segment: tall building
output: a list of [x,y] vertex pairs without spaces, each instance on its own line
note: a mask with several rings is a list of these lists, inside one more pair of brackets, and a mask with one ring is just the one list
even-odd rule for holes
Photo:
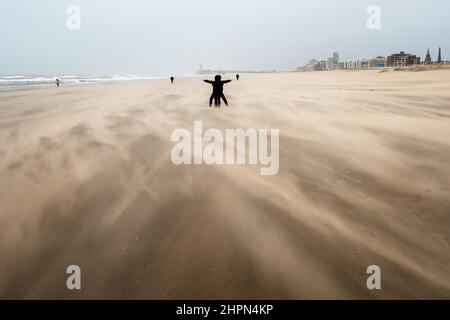
[[387,57],[387,66],[390,67],[411,66],[420,64],[420,58],[415,55],[409,54],[402,51],[401,52],[397,54],[393,54]]
[[438,59],[437,63],[442,63],[441,51],[441,47],[439,47]]
[[333,55],[333,63],[334,65],[338,65],[339,63],[339,54],[338,52],[334,52]]
[[425,60],[424,59],[424,64],[431,64],[432,62],[432,61],[429,48],[428,49]]
[[319,70],[322,71],[329,70],[330,66],[328,61],[322,60],[321,61],[320,60],[318,64],[319,66]]

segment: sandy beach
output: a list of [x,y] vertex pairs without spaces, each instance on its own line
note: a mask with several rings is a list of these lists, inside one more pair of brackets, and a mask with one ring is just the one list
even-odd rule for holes
[[[0,299],[82,298],[91,299],[388,299],[450,299],[450,70],[420,72],[384,72],[379,71],[246,74],[224,87],[230,107],[208,108],[211,87],[197,78],[176,79],[172,86],[168,80],[129,81],[79,86],[0,92]],[[278,175],[261,176],[258,166],[195,165],[179,166],[172,163],[170,156],[174,144],[169,138],[176,128],[192,129],[195,120],[201,120],[206,128],[280,128],[280,163]],[[77,264],[82,269],[82,291],[69,291],[66,287],[66,267]],[[368,290],[366,268],[371,265],[379,265],[382,272],[382,290]]]

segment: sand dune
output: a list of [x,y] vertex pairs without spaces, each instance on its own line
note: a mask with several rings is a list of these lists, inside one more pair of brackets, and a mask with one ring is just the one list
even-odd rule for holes
[[[173,86],[168,80],[143,81],[4,92],[0,96],[0,298],[191,298],[275,299],[322,298],[403,298],[450,298],[450,71],[387,73],[369,71],[246,75],[225,87],[231,108],[208,108],[210,88],[198,79],[177,79]],[[177,128],[191,129],[195,120],[201,120],[207,128],[280,128],[280,171],[276,176],[260,176],[258,166],[175,166],[170,159],[170,133]],[[66,267],[73,264],[82,268],[82,291],[69,291],[66,287]],[[371,291],[366,288],[366,267],[379,264],[382,271],[382,290]]]

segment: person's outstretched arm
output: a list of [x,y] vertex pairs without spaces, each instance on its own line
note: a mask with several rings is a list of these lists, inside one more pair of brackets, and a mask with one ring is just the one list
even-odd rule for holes
[[211,84],[213,84],[213,81],[208,80],[204,80],[204,82]]
[[223,84],[231,82],[233,80],[226,80],[221,82],[225,83]]

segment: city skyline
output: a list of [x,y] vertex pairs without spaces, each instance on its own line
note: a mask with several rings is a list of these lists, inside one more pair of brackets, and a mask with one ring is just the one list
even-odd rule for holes
[[377,68],[391,67],[414,66],[424,64],[439,64],[443,63],[445,64],[449,61],[442,58],[442,48],[439,46],[436,60],[430,52],[430,48],[427,49],[427,53],[423,61],[420,56],[415,54],[402,51],[398,53],[392,53],[385,56],[382,55],[366,57],[360,57],[353,59],[340,59],[340,52],[333,52],[332,56],[325,59],[321,58],[317,59],[316,57],[309,60],[307,64],[297,67],[297,71],[319,71],[343,69],[354,69]]
[[[345,57],[347,56],[342,57],[342,53],[340,51],[338,52],[334,51],[332,55],[336,54],[337,53],[339,57],[339,61],[353,60],[360,59],[364,59],[380,57],[386,57],[391,54],[395,53],[394,51],[382,54],[374,54],[365,56],[357,57]],[[433,54],[433,48],[428,48],[425,50],[429,50],[431,59],[434,63],[435,62],[439,61],[439,56],[440,58],[442,52],[442,47],[438,47],[436,50],[436,54]],[[330,56],[326,57],[316,57],[314,58],[319,58],[319,60],[326,60],[334,57]],[[420,53],[416,52],[412,52],[412,54],[414,54],[419,57],[423,57]],[[448,61],[448,60],[445,55],[442,57],[442,61]],[[401,50],[396,53],[402,52],[405,52],[405,50]],[[426,57],[426,54],[422,55]],[[436,57],[435,59],[432,57]]]

